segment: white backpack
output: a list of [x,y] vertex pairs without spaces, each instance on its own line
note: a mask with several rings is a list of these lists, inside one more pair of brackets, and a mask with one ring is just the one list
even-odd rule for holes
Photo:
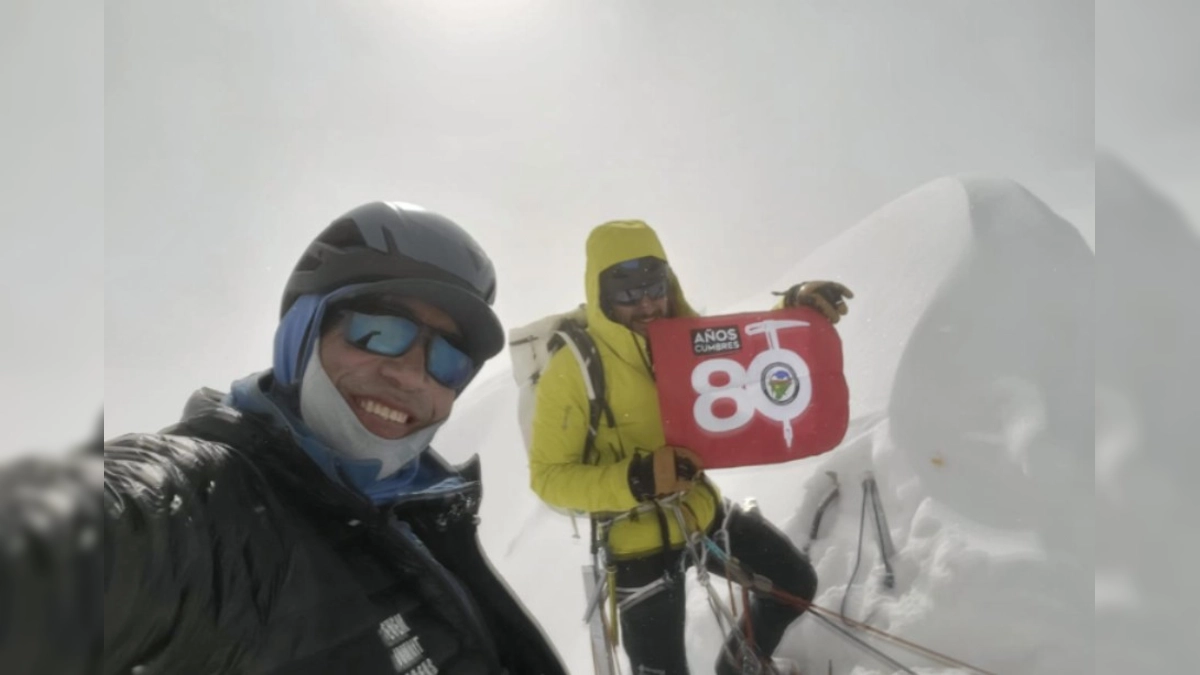
[[[545,317],[525,326],[509,331],[508,341],[513,375],[519,389],[518,400],[518,419],[528,455],[531,447],[533,417],[536,405],[536,388],[541,375],[553,354],[564,346],[571,350],[583,374],[588,397],[590,422],[584,456],[584,462],[594,462],[594,441],[602,415],[606,415],[609,426],[614,424],[611,410],[606,402],[603,368],[593,340],[586,330],[586,306],[582,304],[573,310]],[[574,516],[574,512],[552,506],[556,511]]]

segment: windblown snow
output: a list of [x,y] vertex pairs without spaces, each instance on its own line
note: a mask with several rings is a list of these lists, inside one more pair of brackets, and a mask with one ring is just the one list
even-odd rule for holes
[[[816,603],[861,621],[993,673],[1043,675],[1093,672],[1093,573],[1095,560],[1093,343],[1094,253],[1076,229],[1021,186],[1003,179],[952,177],[930,183],[887,205],[780,276],[768,289],[781,289],[804,279],[837,279],[854,290],[850,313],[839,325],[851,395],[851,426],[841,446],[824,455],[782,465],[711,472],[727,498],[754,501],[799,547],[808,544],[820,581]],[[589,561],[587,522],[581,521],[576,539],[569,519],[542,505],[528,487],[526,455],[516,416],[518,391],[508,372],[474,385],[439,438],[439,448],[478,448],[483,457],[485,491],[481,536],[492,561],[539,620],[574,673],[591,673],[592,659],[583,616],[586,603],[578,569]],[[790,630],[776,654],[796,660],[805,674],[867,675],[894,671],[808,616]],[[848,587],[858,548],[863,476],[869,470],[876,477],[895,550],[895,588],[883,587],[883,567],[868,516],[856,582]],[[694,673],[711,672],[721,639],[705,595],[693,580],[689,587],[688,655]],[[842,490],[814,542],[806,541],[816,503],[830,481],[826,472],[836,472]],[[966,672],[869,638],[870,642],[923,675]],[[764,308],[775,300],[765,291],[718,313]],[[546,315],[571,309],[547,307]]]

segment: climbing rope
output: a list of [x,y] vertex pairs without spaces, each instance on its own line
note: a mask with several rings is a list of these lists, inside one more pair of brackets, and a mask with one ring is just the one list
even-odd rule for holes
[[[869,634],[900,648],[940,664],[962,669],[981,675],[997,674],[846,616],[844,611],[829,609],[775,587],[771,580],[752,571],[731,555],[728,531],[728,513],[717,533],[721,545],[695,527],[690,527],[680,507],[678,494],[657,501],[672,513],[684,537],[684,557],[689,557],[695,566],[698,581],[706,591],[707,598],[721,632],[728,637],[732,636],[743,656],[753,656],[753,627],[749,625],[749,599],[752,592],[808,612],[823,625],[838,633],[857,647],[887,665],[909,675],[917,675],[913,670],[852,632],[850,628]],[[728,606],[714,588],[707,566],[710,555],[725,568],[728,583],[738,583],[743,589],[743,612],[747,620],[747,629],[744,634],[735,616],[732,589]],[[864,491],[864,506],[860,526],[860,551],[863,528],[869,491]],[[731,661],[736,662],[738,655],[729,652],[729,639],[723,642],[722,650]],[[617,621],[616,607],[614,603],[610,608],[612,628]],[[615,584],[610,573],[607,584],[611,590]],[[615,636],[609,649],[616,650]],[[887,547],[881,540],[881,549]],[[610,589],[610,598],[616,597]],[[686,567],[686,559],[680,563]],[[628,515],[613,518],[617,520]]]
[[[754,591],[771,597],[782,603],[791,605],[799,609],[810,611],[824,623],[834,629],[844,629],[831,619],[839,619],[848,626],[871,634],[907,650],[942,664],[967,670],[982,675],[997,675],[994,673],[892,634],[865,623],[852,619],[837,611],[816,604],[775,587],[770,580],[749,570],[736,559],[723,558],[723,551],[714,543],[710,543],[710,550],[719,557],[726,566],[727,572],[742,586],[750,585]],[[865,648],[877,655],[883,654],[851,634],[843,632],[858,645]],[[897,666],[907,673],[913,672],[902,666]]]

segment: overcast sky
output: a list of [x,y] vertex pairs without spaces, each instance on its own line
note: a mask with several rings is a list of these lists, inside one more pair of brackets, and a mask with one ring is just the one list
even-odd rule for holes
[[[1092,240],[1094,10],[1086,0],[797,2],[479,0],[373,3],[261,0],[251,3],[130,0],[105,6],[102,48],[98,8],[55,9],[20,0],[4,4],[0,70],[6,86],[17,122],[0,131],[21,161],[4,163],[6,228],[16,224],[16,246],[5,248],[6,277],[52,301],[17,308],[22,328],[6,333],[5,408],[21,424],[61,435],[65,417],[83,427],[105,396],[107,434],[158,428],[176,419],[189,392],[201,385],[225,389],[231,380],[267,366],[285,275],[308,241],[335,216],[366,200],[413,201],[442,212],[468,228],[490,252],[500,274],[498,312],[510,328],[582,300],[583,244],[589,228],[611,218],[644,218],[658,229],[695,305],[715,310],[742,299],[805,254],[895,197],[943,174],[978,172],[1014,177],[1070,218]],[[96,221],[103,208],[103,260],[96,230],[66,235],[66,224]],[[103,388],[95,376],[103,321]],[[72,282],[55,287],[57,268],[70,269]]]
[[103,5],[90,0],[3,0],[0,4],[0,222],[3,228],[0,264],[0,416],[4,429],[0,460],[15,452],[63,447],[80,441],[98,426],[103,396],[104,250],[103,246],[104,170],[103,121]]
[[1093,130],[1093,21],[1090,1],[966,3],[951,0],[916,3],[558,1],[354,3],[276,1],[187,3],[138,0],[108,6],[106,30],[106,383],[108,434],[158,427],[175,419],[188,392],[200,385],[219,387],[268,363],[280,292],[288,270],[312,236],[335,216],[372,198],[411,201],[442,212],[469,229],[491,253],[499,273],[498,312],[510,328],[582,300],[583,245],[590,227],[612,218],[644,218],[658,229],[696,305],[714,308],[733,302],[890,199],[947,172],[985,172],[1013,177],[1091,228]]
[[1096,0],[1096,145],[1128,162],[1190,215],[1191,224],[1200,231],[1200,131],[1200,43],[1195,34],[1200,21],[1200,7],[1190,0]]

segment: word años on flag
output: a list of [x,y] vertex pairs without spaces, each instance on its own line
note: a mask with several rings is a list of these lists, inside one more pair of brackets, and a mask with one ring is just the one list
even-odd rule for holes
[[739,351],[742,347],[740,334],[737,326],[724,326],[712,328],[697,329],[691,330],[691,341],[694,355],[707,355]]

